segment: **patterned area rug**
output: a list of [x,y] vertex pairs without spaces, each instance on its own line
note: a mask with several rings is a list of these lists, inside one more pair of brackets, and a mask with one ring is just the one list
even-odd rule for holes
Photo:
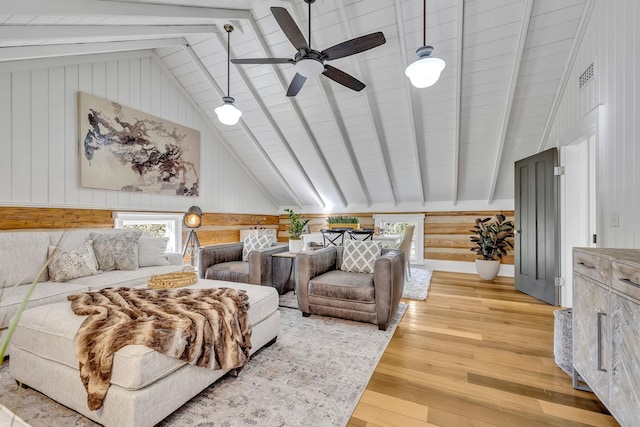
[[[225,377],[206,389],[163,421],[158,426],[230,427],[251,426],[269,427],[282,426],[345,426],[351,415],[394,331],[407,308],[407,304],[402,304],[387,331],[379,331],[375,325],[318,316],[302,317],[299,311],[286,308],[281,309],[281,331],[276,343],[256,353],[237,378]],[[26,389],[21,392],[18,414],[33,427],[54,426],[98,426],[91,421],[33,390]],[[0,403],[12,408],[17,391],[16,383],[9,375],[9,362],[5,362],[0,369]]]
[[411,277],[406,277],[403,294],[403,298],[419,300],[426,300],[432,274],[431,271],[423,269],[411,268]]

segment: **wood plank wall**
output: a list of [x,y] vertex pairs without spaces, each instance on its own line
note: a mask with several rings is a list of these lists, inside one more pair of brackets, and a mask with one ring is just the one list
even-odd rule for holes
[[[473,262],[476,258],[476,254],[470,251],[472,245],[470,239],[472,234],[470,231],[474,225],[476,218],[491,217],[499,213],[504,214],[508,219],[514,221],[514,211],[446,211],[444,212],[425,212],[424,231],[424,253],[425,259]],[[310,231],[315,232],[327,227],[326,217],[334,215],[345,215],[358,217],[362,228],[374,227],[373,213],[327,213],[325,214],[302,214],[306,218],[310,218]],[[289,223],[289,219],[287,213],[279,216],[278,240],[284,242],[288,241],[287,227]],[[505,264],[514,264],[513,254],[509,254],[501,262]],[[402,212],[407,215],[416,212]]]
[[[11,206],[9,207],[0,207],[0,230],[57,229],[87,227],[112,228],[114,224],[112,216],[114,211],[108,210],[65,208],[47,208],[17,207]],[[270,228],[277,228],[279,223],[279,217],[274,215],[234,214],[205,212],[203,216],[203,226],[197,230],[198,237],[202,246],[230,242],[238,242],[241,229],[255,228],[259,221],[259,227]],[[183,239],[189,231],[185,229]]]

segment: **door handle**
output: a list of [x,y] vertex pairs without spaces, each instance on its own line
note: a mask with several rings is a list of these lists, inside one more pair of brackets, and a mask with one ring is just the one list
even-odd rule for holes
[[602,312],[598,312],[597,315],[597,367],[598,371],[603,372],[608,372],[602,365],[602,318],[607,316],[607,314]]

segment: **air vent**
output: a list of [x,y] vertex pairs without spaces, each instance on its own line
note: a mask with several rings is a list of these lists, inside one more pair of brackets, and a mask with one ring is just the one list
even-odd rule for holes
[[590,63],[587,67],[583,73],[579,76],[579,89],[581,89],[593,78],[594,74],[594,63]]

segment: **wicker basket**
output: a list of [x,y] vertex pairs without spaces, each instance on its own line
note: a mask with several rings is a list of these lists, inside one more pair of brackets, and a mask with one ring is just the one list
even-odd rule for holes
[[198,279],[197,275],[192,267],[188,266],[183,269],[183,272],[176,272],[156,275],[152,275],[148,280],[148,288],[153,289],[162,289],[177,288],[187,286],[196,283]]

